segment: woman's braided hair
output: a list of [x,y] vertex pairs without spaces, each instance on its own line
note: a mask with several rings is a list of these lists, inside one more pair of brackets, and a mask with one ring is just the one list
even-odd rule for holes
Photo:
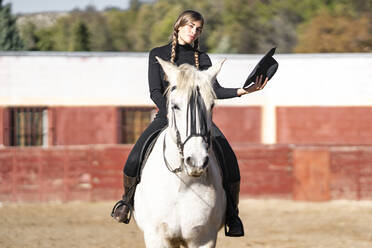
[[[171,63],[175,64],[174,63],[176,56],[176,46],[178,42],[178,29],[183,26],[191,22],[196,21],[201,21],[203,26],[204,22],[204,19],[200,13],[192,10],[186,10],[180,14],[175,23],[173,29],[172,39],[171,58]],[[194,56],[195,58],[195,65],[199,70],[199,55],[198,51],[199,45],[199,41],[197,38],[194,42],[194,46],[193,47],[195,50]]]

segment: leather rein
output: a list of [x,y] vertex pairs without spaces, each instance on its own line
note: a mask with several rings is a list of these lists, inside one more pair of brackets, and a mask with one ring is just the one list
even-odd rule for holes
[[[182,142],[180,133],[176,123],[175,112],[174,108],[172,108],[172,113],[173,123],[175,128],[176,134],[176,143],[181,160],[181,164],[178,168],[172,169],[172,167],[167,160],[165,156],[166,144],[166,134],[164,135],[163,144],[163,158],[167,168],[170,172],[175,173],[181,172],[183,170],[184,160],[184,148],[186,143],[193,137],[201,137],[207,144],[207,149],[211,148],[210,147],[211,141],[211,135],[210,130],[207,130],[207,122],[205,117],[206,111],[205,104],[201,96],[200,91],[197,85],[196,92],[192,92],[187,108],[187,124],[186,133],[189,133],[189,114],[191,119],[191,123],[190,134],[186,137],[185,141]],[[197,107],[199,110],[199,122],[201,127],[200,130],[196,130],[196,113]],[[176,90],[176,86],[172,86],[171,91]]]

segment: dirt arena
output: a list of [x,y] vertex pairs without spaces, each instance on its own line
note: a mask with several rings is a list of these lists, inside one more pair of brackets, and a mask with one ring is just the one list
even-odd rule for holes
[[[353,247],[362,248],[372,247],[372,202],[366,201],[357,202],[353,201],[338,201],[322,203],[310,203],[279,200],[259,200],[243,199],[240,204],[241,216],[245,225],[246,236],[242,238],[225,238],[221,230],[216,247],[248,247],[313,248],[328,247],[337,248],[349,248]],[[63,248],[99,248],[124,247],[137,248],[144,247],[142,234],[133,221],[128,225],[116,223],[109,215],[114,202],[87,203],[76,202],[64,204],[53,203],[45,204],[3,204],[0,208],[0,248]]]

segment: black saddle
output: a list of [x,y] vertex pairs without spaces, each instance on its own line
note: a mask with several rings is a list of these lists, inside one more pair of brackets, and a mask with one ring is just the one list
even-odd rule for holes
[[157,140],[160,134],[167,126],[166,125],[163,129],[157,130],[150,135],[145,142],[144,145],[141,150],[139,164],[140,166],[138,167],[139,169],[137,173],[137,183],[139,183],[141,179],[141,176],[143,168]]

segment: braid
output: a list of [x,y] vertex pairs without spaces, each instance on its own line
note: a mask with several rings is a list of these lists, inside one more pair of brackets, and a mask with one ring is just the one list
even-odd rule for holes
[[[174,30],[171,38],[172,39],[171,56],[170,62],[173,64],[175,64],[176,50],[176,46],[178,42],[178,32],[175,28]],[[168,79],[166,74],[165,73],[164,78],[167,82]]]
[[199,43],[199,39],[196,39],[194,42],[194,47],[195,51],[194,55],[195,59],[195,66],[198,70],[199,68],[199,56],[198,49]]
[[[196,21],[200,21],[201,23],[201,27],[203,27],[204,23],[204,19],[202,15],[198,12],[193,10],[186,10],[180,14],[177,19],[173,26],[173,33],[171,38],[172,40],[171,57],[170,61],[174,64],[175,63],[176,55],[176,47],[178,43],[178,32],[179,28],[184,26],[191,22]],[[200,65],[199,60],[199,54],[198,50],[199,46],[199,41],[197,38],[194,42],[194,46],[193,47],[195,51],[194,55],[195,61],[195,66],[198,70]]]
[[172,40],[171,56],[171,62],[173,65],[175,60],[176,54],[176,46],[178,42],[178,31],[176,30],[173,31]]

